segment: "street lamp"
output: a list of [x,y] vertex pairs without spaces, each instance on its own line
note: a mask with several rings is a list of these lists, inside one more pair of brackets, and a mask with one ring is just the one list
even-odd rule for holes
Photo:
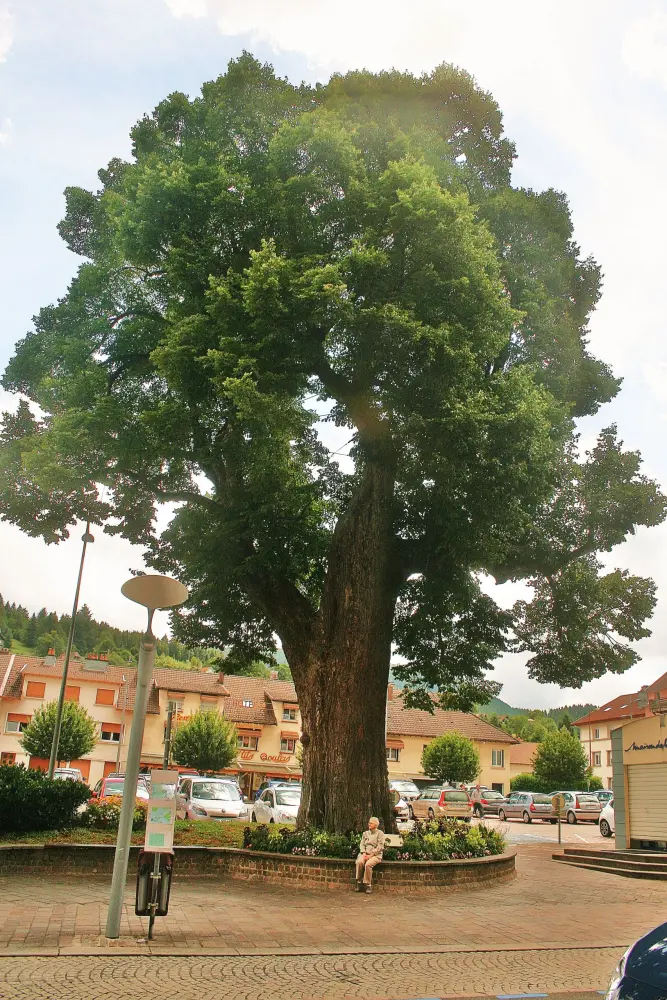
[[68,675],[69,664],[71,656],[75,631],[77,611],[87,544],[94,542],[94,538],[90,531],[90,521],[87,521],[85,533],[82,537],[83,545],[71,619],[66,649],[54,727],[47,776],[52,780],[58,759],[58,752]]
[[130,579],[123,584],[121,591],[125,597],[147,608],[148,612],[147,629],[140,641],[134,711],[127,754],[122,802],[118,831],[106,928],[106,937],[119,938],[124,889],[126,881],[131,837],[146,711],[155,656],[155,638],[152,632],[153,611],[182,604],[188,598],[188,590],[184,585],[168,577],[157,575],[141,575]]

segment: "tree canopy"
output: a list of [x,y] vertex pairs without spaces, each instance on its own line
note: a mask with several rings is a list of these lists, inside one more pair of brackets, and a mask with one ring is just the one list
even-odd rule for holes
[[[3,386],[28,398],[4,418],[0,438],[0,514],[31,534],[58,542],[80,518],[148,547],[151,563],[188,583],[192,598],[173,618],[183,641],[228,648],[228,664],[271,660],[278,634],[295,679],[306,731],[302,815],[336,830],[357,825],[370,810],[389,818],[382,729],[391,644],[404,659],[394,673],[406,683],[406,701],[431,708],[430,687],[439,689],[443,706],[484,704],[497,689],[486,673],[505,649],[530,651],[529,676],[574,687],[609,671],[624,672],[638,657],[629,643],[646,635],[655,600],[653,583],[620,569],[604,571],[598,559],[642,525],[655,525],[665,517],[665,500],[611,426],[587,455],[580,456],[574,418],[593,413],[618,392],[619,380],[589,352],[587,322],[600,294],[600,268],[579,252],[565,195],[510,187],[514,146],[503,134],[500,108],[466,73],[445,64],[420,78],[396,72],[335,75],[325,87],[293,86],[245,53],[194,100],[175,92],[133,128],[133,160],[113,160],[99,172],[100,190],[69,189],[61,236],[84,261],[64,298],[40,311],[5,372]],[[481,589],[482,576],[529,582],[535,596],[505,612]],[[327,424],[343,429],[350,451],[342,465],[321,430]],[[175,519],[160,536],[155,529],[156,504],[176,502]]]
[[172,741],[172,758],[181,766],[196,768],[199,773],[215,773],[230,767],[235,762],[237,755],[237,731],[233,724],[217,712],[209,711],[200,711],[178,725],[176,732]]
[[548,735],[536,750],[533,760],[533,773],[542,788],[548,792],[558,790],[581,790],[586,789],[588,764],[586,753],[577,736],[571,734],[564,728]]
[[[58,761],[67,761],[76,760],[91,752],[95,747],[98,735],[96,723],[85,709],[76,702],[64,701],[57,757]],[[30,755],[49,759],[55,728],[57,702],[53,701],[37,709],[23,733],[20,741],[23,748]]]
[[479,753],[472,740],[455,732],[450,732],[437,737],[424,747],[421,760],[424,773],[438,782],[454,784],[473,782],[480,772],[480,760]]

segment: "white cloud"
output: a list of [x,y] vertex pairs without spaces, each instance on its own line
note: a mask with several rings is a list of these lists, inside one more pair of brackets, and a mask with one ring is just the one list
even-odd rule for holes
[[4,61],[9,50],[13,42],[13,37],[11,17],[8,10],[4,7],[0,9],[0,62]]
[[652,14],[634,21],[628,28],[623,39],[622,50],[623,59],[630,70],[641,78],[658,80],[667,89],[667,12],[656,9]]
[[208,9],[207,0],[165,0],[168,7],[174,16],[178,18],[184,17],[188,17],[200,18],[206,16]]
[[5,146],[11,141],[13,130],[13,121],[9,118],[4,118],[0,124],[0,146]]
[[[659,404],[663,407],[667,407],[667,361],[644,365],[643,371],[645,380]],[[661,416],[666,417],[667,413],[663,412]]]

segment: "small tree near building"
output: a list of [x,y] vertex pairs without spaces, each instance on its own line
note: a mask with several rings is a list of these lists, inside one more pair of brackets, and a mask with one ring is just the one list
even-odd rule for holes
[[581,790],[587,788],[587,773],[588,763],[584,749],[578,738],[563,728],[548,735],[536,750],[533,766],[533,773],[545,790],[551,791],[561,789]]
[[[96,723],[84,708],[77,703],[68,701],[64,703],[58,751],[58,761],[69,761],[79,759],[92,751],[96,744],[98,735]],[[24,750],[32,756],[49,759],[55,726],[57,701],[36,710],[30,723],[23,733],[21,743]]]
[[473,742],[469,739],[455,732],[451,732],[436,738],[424,748],[421,760],[424,773],[441,783],[459,784],[472,782],[480,772],[480,761],[479,754]]
[[172,755],[175,762],[182,766],[194,768],[201,773],[210,773],[220,771],[231,766],[236,759],[238,751],[237,730],[231,722],[218,713],[200,711],[179,726],[172,743]]
[[45,657],[48,653],[50,649],[53,649],[56,656],[60,656],[65,650],[67,642],[66,636],[57,628],[39,636],[36,641],[36,652],[38,657]]

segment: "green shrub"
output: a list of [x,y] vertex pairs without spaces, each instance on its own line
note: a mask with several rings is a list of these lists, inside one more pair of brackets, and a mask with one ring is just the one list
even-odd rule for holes
[[602,790],[604,786],[601,778],[592,774],[587,777],[586,782],[584,787],[591,791],[595,791]]
[[[465,823],[453,820],[430,823],[415,823],[414,829],[405,837],[401,848],[385,848],[384,860],[447,860],[487,856],[503,853],[506,845],[502,835],[482,824],[473,827]],[[358,855],[361,834],[335,835],[312,829],[298,830],[292,827],[261,826],[245,828],[243,846],[251,850],[297,855],[352,859]]]
[[77,820],[77,809],[90,798],[90,789],[83,782],[56,780],[49,780],[41,770],[26,769],[24,765],[0,765],[0,832],[21,832],[62,829],[73,826]]
[[[116,795],[91,801],[82,819],[83,825],[96,830],[118,830],[122,802],[122,798]],[[147,808],[145,800],[136,799],[132,829],[137,830],[144,829],[146,825]]]
[[542,782],[531,773],[520,773],[511,779],[510,786],[512,792],[526,791],[541,792],[549,793],[552,789],[545,789]]

